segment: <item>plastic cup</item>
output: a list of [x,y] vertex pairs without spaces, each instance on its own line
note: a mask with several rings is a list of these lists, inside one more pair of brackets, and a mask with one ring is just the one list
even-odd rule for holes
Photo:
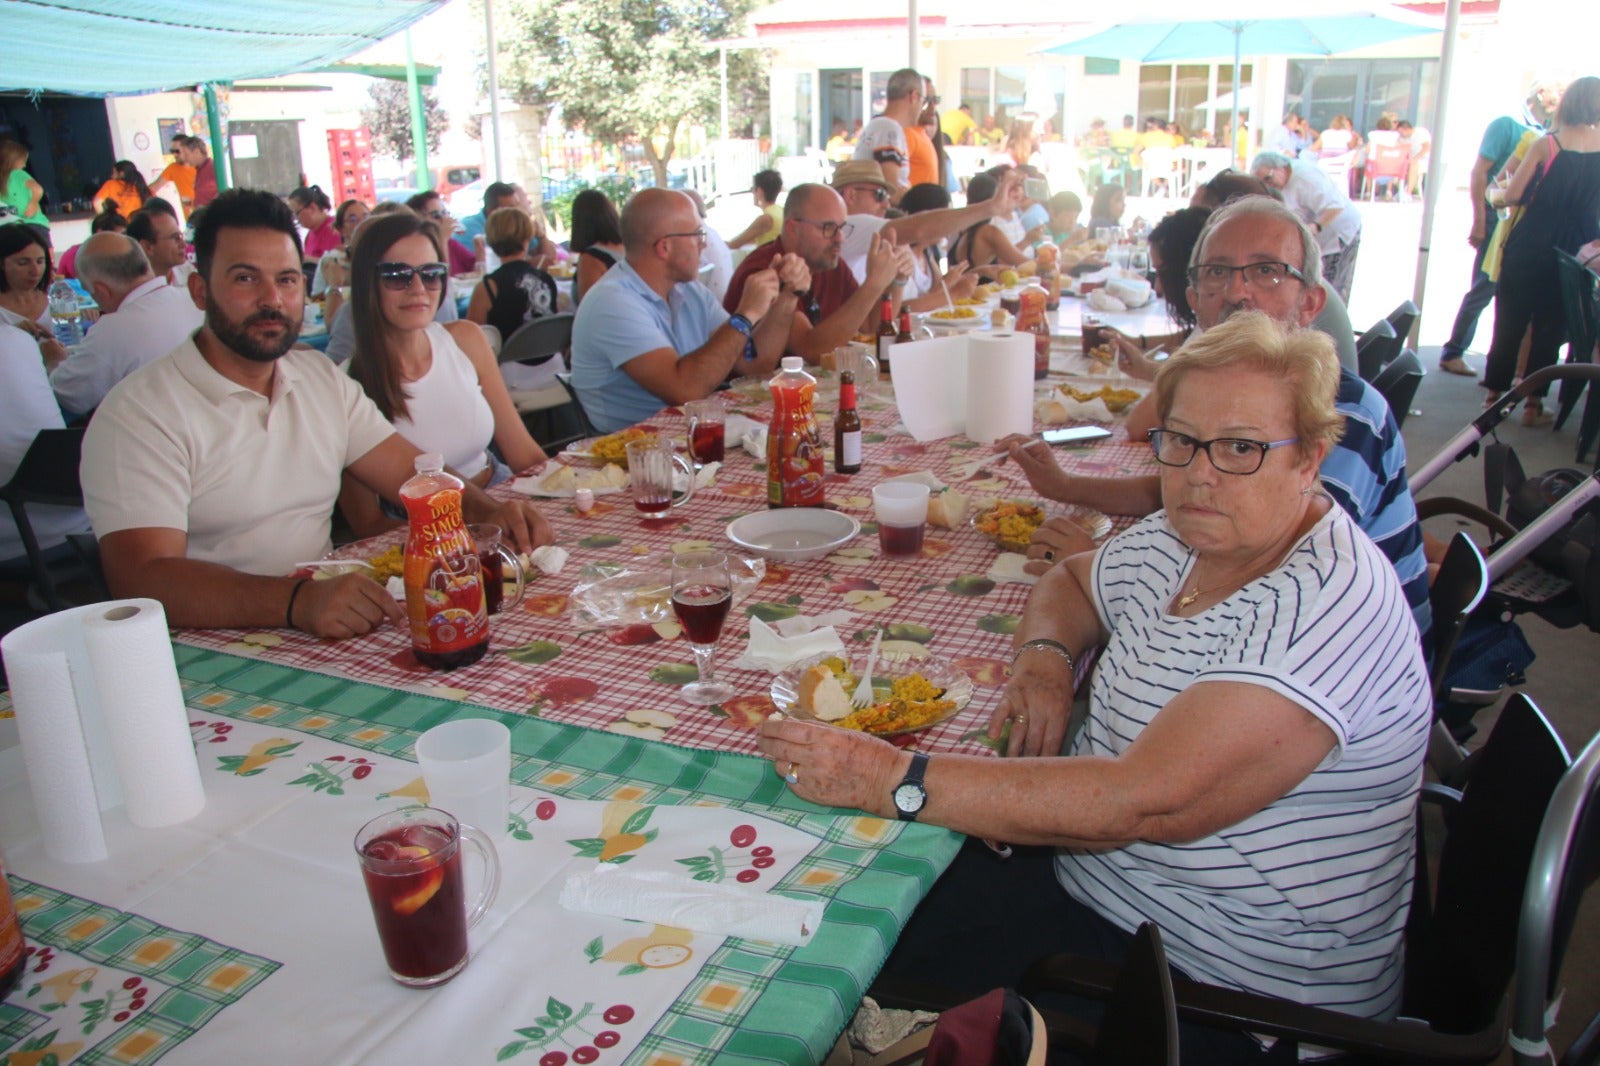
[[443,723],[419,735],[414,748],[428,790],[430,803],[477,827],[498,841],[504,838],[508,825],[510,750],[510,733],[506,726],[492,719],[466,718]]
[[[469,956],[467,930],[479,921],[497,896],[500,862],[492,842],[479,829],[463,824],[449,812],[430,807],[410,807],[378,816],[367,823],[355,836],[354,845],[391,978],[409,987],[429,987],[447,981],[466,966]],[[485,866],[478,899],[468,905],[461,857],[463,846],[477,853]]]
[[928,485],[912,482],[887,482],[874,487],[872,493],[881,549],[886,556],[899,557],[915,555],[921,553],[930,492]]

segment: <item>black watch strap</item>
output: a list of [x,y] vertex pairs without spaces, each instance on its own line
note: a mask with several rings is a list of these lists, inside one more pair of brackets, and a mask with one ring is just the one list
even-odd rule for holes
[[926,753],[913,752],[910,766],[905,776],[893,792],[892,796],[898,819],[906,821],[915,821],[926,803],[927,795],[923,781],[929,757]]

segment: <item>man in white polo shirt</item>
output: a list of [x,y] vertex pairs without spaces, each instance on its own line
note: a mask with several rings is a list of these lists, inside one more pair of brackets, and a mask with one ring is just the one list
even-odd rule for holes
[[[114,595],[158,598],[175,626],[224,627],[290,626],[330,639],[360,635],[388,620],[403,624],[404,612],[381,586],[359,573],[313,582],[288,577],[296,562],[318,558],[330,548],[330,522],[343,471],[394,503],[419,450],[395,433],[356,383],[315,350],[292,348],[301,324],[305,281],[294,220],[283,202],[268,192],[232,189],[212,202],[196,230],[197,270],[189,279],[190,295],[205,308],[205,326],[177,349],[131,375],[109,393],[86,433],[81,474],[87,509],[98,536],[107,580]],[[522,551],[552,540],[549,524],[527,502],[500,504],[469,483],[462,496],[467,520],[497,522]]]
[[174,287],[155,274],[140,244],[121,233],[103,232],[91,237],[80,246],[76,263],[79,276],[103,312],[78,349],[52,371],[50,381],[61,408],[80,416],[94,410],[113,386],[134,371],[173,350],[202,325],[203,317],[186,290]]

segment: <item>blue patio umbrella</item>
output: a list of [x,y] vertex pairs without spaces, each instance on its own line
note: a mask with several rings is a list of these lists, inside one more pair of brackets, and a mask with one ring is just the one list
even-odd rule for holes
[[[1242,0],[1221,5],[1222,10],[1208,18],[1195,15],[1185,4],[1167,3],[1165,12],[1137,16],[1039,50],[1042,54],[1075,55],[1153,62],[1233,58],[1232,100],[1239,99],[1241,56],[1246,55],[1331,55],[1407,37],[1439,32],[1443,28],[1439,21],[1380,3],[1364,4],[1356,0],[1315,0],[1294,5],[1299,14],[1288,14],[1280,0]],[[1231,123],[1230,145],[1237,136],[1237,123]]]

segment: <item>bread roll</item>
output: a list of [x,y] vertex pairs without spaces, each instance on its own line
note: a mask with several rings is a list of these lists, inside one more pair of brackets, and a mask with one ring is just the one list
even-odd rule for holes
[[801,709],[820,721],[837,721],[849,715],[853,709],[851,702],[839,680],[826,665],[819,664],[804,673],[800,678],[798,704]]

